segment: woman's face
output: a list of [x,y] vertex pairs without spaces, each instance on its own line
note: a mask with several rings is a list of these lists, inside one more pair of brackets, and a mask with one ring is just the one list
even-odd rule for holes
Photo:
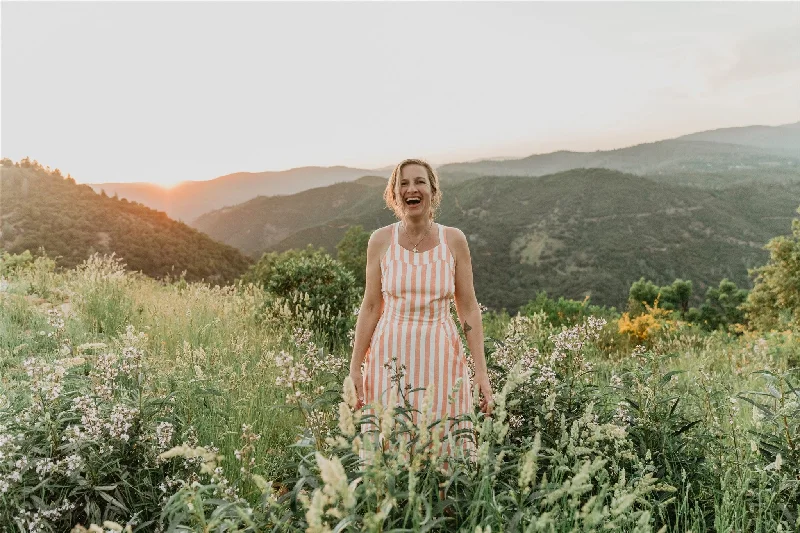
[[425,167],[415,164],[409,164],[402,169],[400,178],[397,183],[395,192],[397,200],[402,206],[403,213],[411,216],[424,215],[430,212],[432,197],[432,191],[429,179]]

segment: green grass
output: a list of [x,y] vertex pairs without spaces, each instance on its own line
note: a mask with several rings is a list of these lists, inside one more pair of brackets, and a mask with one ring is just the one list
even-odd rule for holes
[[[664,523],[669,531],[775,531],[781,520],[786,531],[797,526],[797,480],[791,476],[800,463],[784,441],[799,437],[797,425],[783,427],[780,418],[754,417],[748,398],[765,401],[774,413],[792,413],[791,394],[779,377],[800,362],[797,332],[706,333],[692,326],[673,324],[649,339],[644,350],[620,333],[613,315],[597,337],[556,367],[561,383],[548,398],[541,388],[528,384],[508,407],[508,414],[526,419],[521,427],[513,427],[496,451],[505,450],[505,464],[493,451],[482,470],[464,470],[442,501],[435,487],[440,478],[435,466],[422,466],[420,494],[437,514],[450,504],[459,527],[494,524],[493,531],[506,523],[511,500],[528,510],[515,519],[530,527],[550,521],[549,531],[565,531],[585,523],[569,515],[591,495],[612,500],[610,488],[619,474],[611,465],[629,465],[625,489],[640,499],[620,521],[620,531],[647,531]],[[31,357],[52,361],[79,352],[78,345],[91,342],[120,343],[128,327],[146,334],[143,368],[148,378],[133,391],[155,399],[173,396],[174,415],[183,425],[195,427],[199,444],[218,448],[225,477],[242,490],[244,501],[208,503],[202,509],[209,521],[214,510],[265,506],[251,473],[292,486],[295,479],[303,479],[309,494],[324,484],[312,455],[297,469],[300,452],[308,453],[315,435],[323,443],[327,427],[335,428],[337,398],[318,393],[319,379],[300,387],[309,400],[302,410],[292,409],[284,401],[289,389],[275,384],[282,372],[274,356],[284,350],[302,364],[310,364],[291,337],[291,324],[264,323],[258,317],[267,295],[255,287],[224,288],[180,282],[170,284],[118,271],[113,261],[103,260],[74,271],[54,272],[41,265],[8,274],[9,285],[0,296],[0,395],[15,405],[29,402],[22,361]],[[484,316],[488,356],[497,393],[511,372],[507,361],[526,360],[535,378],[561,329],[539,315],[524,319],[491,313]],[[628,440],[616,451],[595,442],[590,456],[599,461],[588,494],[570,490],[547,504],[552,516],[524,498],[541,498],[581,476],[581,456],[575,450],[586,443],[574,427],[600,428],[583,413],[591,407],[605,425],[623,400],[637,423],[626,428]],[[536,433],[541,433],[545,449],[541,469],[553,468],[543,490],[524,497],[516,492],[517,465]],[[409,496],[401,491],[394,494],[399,504],[386,520],[398,527],[422,528],[427,519],[402,501]],[[200,517],[180,514],[205,488],[187,488],[167,504],[174,519],[197,526]],[[261,438],[253,442],[254,467],[242,473],[236,455],[245,423]],[[296,493],[284,505],[286,532],[305,528],[305,512]],[[350,480],[362,473],[380,485],[380,470],[358,473],[344,448],[333,447],[324,452],[340,456]],[[357,510],[365,516],[378,511],[380,500],[366,488],[356,488]],[[637,485],[648,468],[676,491]],[[785,480],[766,469],[782,445]],[[397,484],[409,483],[408,472],[401,468],[393,473]],[[350,358],[348,345],[333,350],[341,361]],[[323,416],[322,425],[309,424],[307,416]],[[276,524],[267,512],[260,525]],[[292,446],[305,434],[305,448]],[[549,397],[556,409],[547,415]],[[535,346],[541,357],[530,356]],[[63,317],[63,327],[52,319]]]

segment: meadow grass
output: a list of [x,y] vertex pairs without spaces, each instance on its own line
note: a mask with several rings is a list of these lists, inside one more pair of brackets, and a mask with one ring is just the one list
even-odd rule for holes
[[[542,314],[525,317],[486,313],[487,355],[496,392],[510,388],[505,414],[490,422],[476,414],[475,427],[491,427],[479,436],[479,466],[465,464],[444,499],[435,486],[448,478],[434,456],[410,468],[401,446],[388,453],[383,468],[358,466],[356,435],[344,432],[340,399],[323,374],[339,389],[351,348],[345,344],[321,351],[323,337],[301,333],[302,319],[286,314],[285,322],[263,319],[270,297],[255,286],[219,287],[181,281],[166,283],[125,272],[114,258],[94,258],[75,270],[56,272],[50,263],[40,262],[5,273],[0,300],[0,407],[11,413],[33,402],[30,367],[22,363],[34,359],[57,369],[66,358],[91,354],[90,342],[119,346],[140,337],[144,377],[132,382],[130,405],[145,405],[143,398],[169,398],[169,427],[191,428],[192,442],[218,453],[210,480],[195,472],[164,495],[161,527],[181,525],[187,529],[325,531],[336,527],[380,531],[387,528],[479,530],[592,531],[612,522],[625,531],[789,531],[799,527],[797,486],[800,472],[797,383],[790,371],[800,363],[800,346],[795,332],[706,333],[687,324],[667,323],[643,343],[620,333],[615,320],[582,322],[571,328],[550,325]],[[536,439],[540,441],[539,476],[524,487],[518,479]],[[77,380],[98,371],[91,361],[61,371]],[[346,477],[353,501],[334,485],[333,470]],[[403,442],[402,431],[393,427],[385,433],[387,442]],[[196,455],[186,459],[186,468],[205,465]],[[511,388],[512,369],[524,377]]]

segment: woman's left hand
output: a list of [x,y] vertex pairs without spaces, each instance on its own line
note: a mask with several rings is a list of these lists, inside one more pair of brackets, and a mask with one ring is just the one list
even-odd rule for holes
[[481,399],[480,408],[487,416],[492,414],[494,403],[491,386],[487,376],[487,378],[478,380],[478,384],[482,398]]

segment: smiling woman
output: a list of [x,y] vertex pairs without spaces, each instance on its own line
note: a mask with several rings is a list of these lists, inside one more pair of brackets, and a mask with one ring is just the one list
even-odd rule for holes
[[[437,175],[427,162],[417,159],[407,159],[396,166],[385,191],[384,199],[400,220],[373,232],[368,244],[365,294],[357,322],[350,372],[359,397],[359,407],[365,406],[367,414],[374,413],[373,406],[377,403],[391,408],[397,391],[392,392],[393,376],[397,376],[401,390],[412,390],[407,399],[414,409],[422,411],[424,393],[418,389],[425,389],[432,399],[430,406],[432,418],[445,420],[444,429],[450,432],[460,429],[471,429],[468,422],[453,420],[472,412],[472,387],[464,350],[455,324],[450,313],[450,303],[453,299],[473,358],[476,382],[482,395],[481,408],[487,415],[492,411],[492,395],[483,348],[483,334],[480,309],[475,296],[470,256],[466,238],[460,230],[435,223],[434,217],[442,196]],[[471,449],[471,438],[463,441],[464,449]],[[362,431],[371,430],[370,424],[365,424]]]

